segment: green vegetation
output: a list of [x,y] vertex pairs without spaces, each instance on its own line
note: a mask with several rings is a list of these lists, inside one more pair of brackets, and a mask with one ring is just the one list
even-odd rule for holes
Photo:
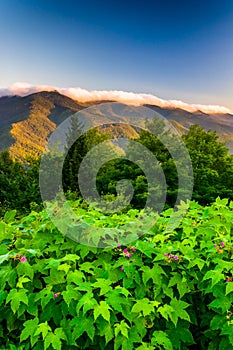
[[38,173],[39,175],[39,160],[32,159],[28,159],[28,163],[24,165],[24,164],[12,160],[10,156],[8,151],[4,151],[0,153],[0,216],[4,215],[5,212],[10,209],[15,209],[19,215],[29,213],[31,208],[42,208],[42,205],[40,195]]
[[[172,207],[176,201],[178,188],[178,177],[176,167],[171,154],[160,140],[148,131],[142,130],[133,144],[129,144],[126,150],[126,159],[114,159],[105,163],[100,169],[97,175],[96,184],[98,192],[106,199],[113,200],[117,194],[116,189],[117,182],[122,179],[129,179],[134,189],[134,195],[130,204],[126,209],[134,208],[139,209],[143,208],[147,200],[148,192],[147,176],[140,167],[140,162],[144,156],[134,143],[144,146],[157,158],[165,175],[167,187],[167,195],[165,208]],[[233,192],[232,188],[233,178],[233,155],[228,155],[228,150],[223,143],[219,142],[216,133],[211,131],[206,131],[197,125],[193,125],[182,138],[189,152],[193,167],[194,181],[194,186],[192,199],[203,205],[212,203],[217,196],[233,200]],[[27,158],[27,163],[23,164],[12,160],[7,150],[0,154],[0,214],[3,215],[6,210],[16,209],[19,215],[30,212],[31,205],[42,207],[40,195],[38,178],[40,159]],[[78,182],[78,174],[81,161],[92,147],[111,137],[106,133],[100,132],[96,129],[92,129],[78,139],[71,147],[65,160],[63,170],[63,185],[68,198],[77,198],[81,197]],[[146,123],[149,130],[160,127],[163,134],[164,128],[163,122],[156,119]],[[175,137],[168,134],[167,138],[173,152],[179,152],[178,142],[173,142]],[[69,138],[81,126],[73,124]],[[154,196],[158,196],[159,190],[157,187],[154,191]],[[129,154],[134,161],[126,160]],[[108,151],[113,152],[110,146]]]
[[[82,245],[61,234],[50,220],[47,212],[42,209],[38,179],[40,160],[28,159],[25,164],[12,160],[8,151],[0,153],[0,349],[9,350],[111,349],[118,350],[151,350],[155,349],[176,350],[196,349],[221,350],[233,348],[233,241],[232,237],[233,213],[233,158],[214,132],[204,130],[198,126],[192,126],[183,138],[193,163],[194,183],[193,200],[189,203],[181,202],[178,208],[178,214],[188,209],[184,220],[171,232],[166,232],[166,225],[174,211],[172,208],[176,200],[178,188],[178,173],[171,155],[181,151],[175,136],[169,136],[162,123],[156,119],[146,123],[150,132],[142,131],[128,145],[124,153],[131,159],[115,159],[104,163],[97,175],[96,183],[98,191],[105,200],[111,201],[115,199],[118,180],[129,179],[134,187],[134,195],[130,204],[118,214],[104,214],[86,203],[81,197],[77,177],[82,159],[93,146],[109,139],[106,131],[99,133],[97,129],[90,130],[71,146],[65,161],[63,171],[63,181],[67,199],[79,219],[79,227],[90,227],[95,234],[95,227],[102,228],[108,237],[110,228],[120,237],[125,235],[125,225],[137,222],[138,218],[153,222],[149,230],[147,225],[134,225],[131,235],[141,237],[127,245],[119,245],[115,248],[101,249]],[[157,159],[165,174],[167,186],[167,196],[165,209],[160,216],[154,210],[149,214],[142,210],[147,200],[148,190],[147,176],[151,170],[149,165],[144,172],[140,165],[146,156],[137,151],[144,145]],[[73,122],[68,141],[80,126]],[[152,193],[160,202],[161,190],[158,186]],[[162,141],[162,135],[167,137],[168,149]],[[153,128],[159,137],[152,136]],[[49,156],[60,158],[58,154]],[[110,143],[109,150],[114,153]],[[98,153],[94,154],[98,162]]]
[[[115,159],[104,164],[98,173],[96,181],[97,188],[99,193],[106,198],[114,198],[116,195],[116,185],[119,180],[124,179],[130,180],[134,188],[134,194],[131,204],[128,208],[134,208],[138,209],[143,208],[147,199],[148,191],[147,177],[138,164],[146,157],[144,153],[135,146],[135,142],[145,147],[156,157],[160,164],[165,175],[167,187],[166,194],[167,195],[165,208],[172,207],[176,201],[178,189],[178,178],[177,169],[171,153],[176,154],[182,151],[179,147],[179,139],[174,135],[165,130],[165,123],[160,119],[155,117],[153,121],[147,121],[146,125],[149,131],[142,130],[131,146],[130,142],[126,150],[126,159]],[[182,136],[183,141],[189,153],[192,162],[194,179],[193,199],[204,205],[212,203],[216,197],[233,199],[233,192],[232,188],[233,178],[233,155],[228,155],[228,150],[223,143],[219,142],[218,137],[215,132],[210,131],[206,131],[198,125],[193,125],[186,134]],[[78,171],[82,159],[92,146],[97,144],[107,138],[106,134],[99,135],[96,129],[93,130],[94,134],[82,136],[71,148],[68,154],[63,171],[64,177],[64,185],[65,189],[80,194],[78,183]],[[164,139],[169,146],[169,151],[162,141]],[[157,187],[154,192],[154,197],[158,194],[159,190]],[[129,155],[134,161],[127,160]],[[179,162],[183,161],[181,156],[179,156]],[[73,130],[77,130],[78,126],[76,125]],[[153,135],[154,130],[158,137]],[[148,162],[147,167],[152,168]],[[184,174],[188,171],[184,169]]]
[[[182,224],[169,234],[164,234],[164,227],[173,210],[168,208],[159,219],[155,214],[156,222],[150,230],[145,232],[143,237],[128,246],[120,246],[114,249],[100,249],[83,246],[61,235],[50,221],[45,211],[31,213],[20,220],[14,219],[15,211],[7,212],[0,224],[0,287],[0,349],[38,350],[47,349],[121,349],[125,350],[136,349],[231,349],[233,345],[232,329],[233,325],[233,284],[232,280],[233,260],[232,224],[233,220],[233,202],[218,199],[211,206],[203,207],[194,202],[190,202],[190,207]],[[104,216],[96,211],[86,211],[78,202],[73,204],[74,211],[88,224],[91,220],[94,225],[106,227],[120,227],[125,222],[134,220],[140,213],[136,210],[121,215]]]
[[233,156],[228,154],[228,150],[223,143],[218,142],[218,137],[215,132],[209,131],[204,131],[198,124],[190,127],[189,132],[183,136],[183,139],[189,152],[193,164],[194,180],[194,185],[193,198],[202,204],[205,204],[213,202],[217,196],[233,199],[233,190],[232,186],[233,180]]

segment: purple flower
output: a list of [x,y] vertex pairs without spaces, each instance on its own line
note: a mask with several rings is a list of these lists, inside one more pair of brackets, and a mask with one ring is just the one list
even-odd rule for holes
[[226,243],[222,242],[220,243],[221,247],[224,247],[226,245],[224,244]]
[[226,282],[231,282],[232,280],[232,278],[228,278],[227,277]]
[[132,252],[136,252],[136,248],[134,247],[131,248]]
[[217,246],[217,244],[214,244],[215,249]]
[[164,256],[168,256],[168,254],[166,253],[164,253]]
[[127,252],[126,257],[130,258],[133,254],[132,253],[128,253]]
[[117,247],[121,247],[121,244],[119,243],[118,242]]
[[56,293],[54,293],[53,297],[56,298],[58,297],[58,294]]
[[125,248],[123,251],[124,254],[127,254],[128,252],[129,251]]
[[174,261],[175,259],[176,261],[180,259],[179,258],[176,254],[174,257]]
[[123,271],[124,269],[123,265],[122,267],[121,265],[120,270]]
[[22,256],[20,260],[22,263],[26,262],[27,258],[24,256],[23,257]]
[[173,254],[169,254],[168,256],[169,258],[173,258],[174,255]]

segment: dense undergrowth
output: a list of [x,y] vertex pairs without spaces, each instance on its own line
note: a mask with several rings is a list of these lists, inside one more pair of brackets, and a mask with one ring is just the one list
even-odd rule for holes
[[[203,207],[193,201],[181,224],[171,233],[163,233],[173,209],[166,210],[160,217],[155,216],[156,220],[151,230],[145,232],[141,238],[127,246],[119,246],[113,249],[102,249],[81,245],[64,236],[54,227],[46,212],[32,212],[20,220],[15,218],[15,211],[7,212],[0,225],[0,349],[38,350],[47,349],[86,349],[105,350],[183,349],[233,349],[233,284],[232,280],[233,264],[232,228],[233,220],[233,202],[218,199],[210,206]],[[140,213],[136,210],[117,216],[104,216],[93,210],[81,209],[74,205],[75,209],[86,223],[106,227],[120,227],[124,223],[135,218]]]

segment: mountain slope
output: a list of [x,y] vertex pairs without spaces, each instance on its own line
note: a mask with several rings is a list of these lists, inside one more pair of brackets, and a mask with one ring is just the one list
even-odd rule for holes
[[[0,150],[9,148],[12,157],[24,161],[27,156],[38,156],[43,150],[48,136],[59,124],[78,111],[83,110],[83,114],[85,114],[84,108],[99,104],[104,101],[96,103],[91,102],[84,103],[80,103],[55,91],[51,92],[41,92],[32,94],[24,97],[16,96],[8,96],[0,98]],[[185,111],[181,109],[173,109],[163,108],[152,105],[145,105],[145,106],[162,115],[171,122],[180,134],[186,133],[192,124],[200,124],[206,131],[210,129],[217,132],[221,141],[225,141],[232,154],[233,152],[233,115],[227,114],[206,114],[200,111],[193,113]],[[126,123],[129,122],[122,116],[121,120],[122,125],[116,127],[116,123],[119,122],[118,116],[118,104],[112,105],[108,102],[105,106],[103,103],[103,108],[93,108],[92,116],[87,114],[91,122],[109,123],[108,127],[104,126],[100,128],[100,131],[111,133],[113,138],[121,136],[131,138],[139,137],[136,129]],[[143,127],[143,118],[141,118],[142,124]]]
[[56,92],[42,92],[23,97],[16,96],[0,98],[0,149],[4,149],[9,148],[12,157],[23,161],[27,156],[37,156],[42,153],[48,136],[56,127],[60,123],[72,114],[84,107],[71,99]]
[[185,111],[181,109],[170,109],[162,108],[157,106],[149,105],[145,105],[148,107],[159,113],[165,117],[177,128],[178,132],[182,132],[182,128],[184,133],[188,131],[189,127],[194,124],[198,124],[206,130],[211,130],[216,132],[221,142],[225,142],[231,153],[233,153],[233,115],[229,114],[207,114],[203,112],[199,111],[193,113]]

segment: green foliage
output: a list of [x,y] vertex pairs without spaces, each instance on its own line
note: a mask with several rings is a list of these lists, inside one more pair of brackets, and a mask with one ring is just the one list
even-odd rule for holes
[[219,142],[217,134],[211,130],[207,131],[197,125],[192,125],[187,134],[183,136],[183,139],[189,152],[192,161],[194,177],[194,182],[193,199],[198,201],[201,204],[207,204],[213,202],[218,195],[222,198],[226,197],[232,200],[233,196],[232,184],[233,178],[233,156],[228,154],[228,150],[223,143]]
[[8,151],[0,152],[0,216],[4,215],[5,212],[10,209],[16,209],[18,214],[21,214],[26,212],[30,212],[31,203],[34,203],[34,207],[38,206],[38,209],[41,209],[41,201],[39,187],[39,160],[28,159],[27,164],[22,164],[17,161],[13,161],[10,156]]
[[74,192],[80,195],[80,191],[78,183],[78,177],[80,165],[83,159],[92,147],[109,138],[106,134],[100,134],[97,128],[93,128],[84,133],[83,132],[83,126],[81,122],[74,116],[71,120],[70,130],[67,136],[67,151],[68,151],[63,167],[63,184],[65,192],[69,191]]
[[[223,143],[219,142],[216,132],[210,131],[206,131],[201,127],[194,124],[182,138],[191,158],[193,170],[194,184],[192,198],[203,205],[212,203],[216,197],[233,199],[233,192],[232,188],[233,178],[233,156],[228,154],[228,150]],[[161,166],[166,179],[166,208],[174,205],[177,197],[178,189],[178,177],[176,165],[172,156],[171,152],[178,155],[179,162],[185,161],[180,153],[179,140],[174,134],[166,130],[166,124],[160,119],[155,117],[153,121],[147,121],[146,125],[149,131],[141,130],[139,137],[135,141],[144,146],[156,157]],[[144,207],[147,200],[148,192],[148,188],[147,177],[140,167],[140,162],[147,157],[136,148],[135,143],[129,145],[125,155],[134,155],[134,163],[124,160],[114,160],[103,166],[100,170],[97,180],[97,187],[100,193],[106,194],[109,193],[116,196],[116,183],[121,179],[127,178],[132,183],[134,190],[134,196],[131,202],[131,207],[139,209]],[[159,202],[159,187],[152,190],[154,202]],[[148,169],[155,169],[148,160]],[[185,184],[185,172],[182,180]],[[153,136],[153,131],[157,136]],[[165,145],[169,145],[169,150]],[[154,206],[149,201],[149,205]],[[139,163],[135,164],[136,160]]]
[[[116,185],[119,180],[126,179],[130,181],[134,190],[134,195],[130,204],[132,208],[142,209],[146,203],[150,207],[156,210],[155,203],[163,202],[163,188],[160,175],[157,182],[156,177],[162,170],[166,179],[166,206],[172,206],[175,204],[178,190],[178,178],[176,166],[168,149],[163,141],[166,141],[166,145],[175,152],[179,144],[178,140],[174,134],[170,130],[166,130],[166,123],[161,119],[155,115],[154,119],[146,122],[147,130],[141,129],[138,137],[128,144],[126,150],[126,158],[113,160],[103,165],[98,174],[97,181],[97,187],[100,193],[105,195],[109,193],[116,196]],[[153,184],[148,191],[148,182]],[[148,193],[150,193],[150,197],[148,200]],[[157,163],[154,162],[157,158]]]
[[[232,242],[233,202],[218,198],[211,206],[203,207],[191,201],[189,210],[182,223],[172,232],[165,234],[166,222],[172,213],[171,209],[165,211],[156,221],[150,231],[144,228],[144,235],[138,240],[127,246],[121,246],[114,249],[101,249],[81,245],[60,234],[50,221],[46,212],[32,212],[20,220],[15,218],[15,211],[6,213],[0,225],[0,349],[8,350],[13,349],[101,349],[118,349],[122,350],[141,349],[229,349],[233,347],[232,329],[233,325],[233,274],[233,247]],[[79,206],[79,202],[73,202],[73,208],[82,221],[100,227],[116,227],[120,231],[124,224],[144,214],[135,210],[119,215],[104,216],[96,210],[85,209]],[[125,249],[133,254],[128,257]]]
[[[95,181],[88,181],[86,185],[88,191],[92,194],[92,189],[96,187],[100,196],[114,207],[117,194],[117,190],[121,189],[121,196],[117,197],[122,203],[128,193],[118,186],[120,180],[125,179],[129,180],[134,190],[132,201],[124,207],[124,212],[132,208],[141,209],[146,204],[156,210],[160,210],[160,203],[163,203],[163,188],[160,177],[150,189],[150,199],[148,195],[149,177],[153,179],[154,173],[159,173],[160,166],[166,180],[166,199],[165,208],[173,207],[177,199],[178,187],[178,177],[177,168],[172,155],[178,154],[179,166],[183,169],[182,180],[179,185],[185,187],[180,189],[184,194],[187,174],[186,166],[182,167],[183,158],[178,138],[172,133],[167,130],[163,120],[155,117],[153,121],[147,121],[146,125],[149,131],[141,130],[139,137],[129,143],[126,149],[126,160],[119,155],[110,144],[104,151],[109,154],[115,154],[114,159],[104,162],[106,156],[100,149],[101,158],[98,153],[93,153],[97,164],[101,160],[104,164],[100,168]],[[189,130],[183,139],[191,158],[193,168],[194,180],[193,199],[204,205],[212,203],[216,197],[233,199],[232,183],[233,179],[233,155],[229,155],[226,147],[218,141],[217,133],[210,131],[206,131],[197,125],[193,125]],[[8,151],[0,152],[0,216],[2,217],[7,210],[16,209],[18,216],[27,213],[31,210],[40,211],[42,207],[39,184],[39,168],[40,160],[31,158],[26,160],[24,164],[12,160]],[[99,145],[110,137],[97,129],[92,129],[81,136],[83,126],[73,119],[70,132],[67,136],[69,151],[65,160],[63,170],[63,184],[67,199],[77,199],[81,197],[78,181],[79,168],[83,159],[93,146]],[[56,167],[62,157],[58,153],[43,155],[48,158],[48,166],[46,170],[46,175],[50,180],[56,172]],[[150,157],[143,153],[139,146],[143,146],[158,160],[159,164],[153,164]],[[90,172],[90,164],[88,164],[85,171],[88,176]],[[53,161],[53,168],[49,167],[49,156]],[[71,146],[71,140],[75,139],[80,136],[78,140]],[[51,189],[47,188],[48,199]],[[146,162],[143,170],[142,163]],[[154,131],[158,137],[154,136]],[[95,197],[90,200],[95,201]],[[131,160],[127,159],[129,155]]]
[[97,177],[96,184],[98,191],[106,201],[116,200],[117,192],[116,190],[118,181],[125,179],[129,180],[133,186],[134,190],[134,194],[130,204],[126,209],[134,208],[139,209],[144,207],[146,203],[148,190],[147,180],[145,175],[139,166],[130,161],[126,159],[122,159],[118,158],[113,160],[106,163],[101,167]]

